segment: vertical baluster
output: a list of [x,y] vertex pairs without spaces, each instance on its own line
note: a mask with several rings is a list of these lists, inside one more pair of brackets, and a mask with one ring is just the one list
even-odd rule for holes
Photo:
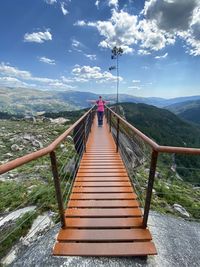
[[116,152],[118,152],[119,148],[119,127],[120,121],[118,117],[117,120],[117,130],[116,143]]
[[146,195],[145,205],[144,210],[143,223],[143,227],[146,228],[147,226],[148,217],[150,208],[152,194],[153,184],[154,186],[154,181],[156,170],[158,156],[158,152],[153,150],[151,156],[151,164],[149,174],[148,185]]
[[54,151],[53,150],[50,154],[51,164],[54,181],[54,184],[56,193],[56,197],[57,199],[59,212],[61,223],[61,227],[64,228],[65,228],[65,219],[64,212],[63,201],[62,197],[61,186],[59,177],[58,173],[57,164],[56,155]]
[[109,110],[109,129],[111,133],[111,124],[112,116],[111,118],[112,114],[111,110]]
[[86,122],[87,118],[86,117],[83,121],[83,139],[84,151],[86,154]]

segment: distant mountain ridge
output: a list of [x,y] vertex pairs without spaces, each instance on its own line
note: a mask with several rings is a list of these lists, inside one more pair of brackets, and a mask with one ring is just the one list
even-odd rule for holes
[[[191,124],[182,120],[177,116],[171,112],[167,110],[144,104],[123,103],[119,105],[123,107],[123,113],[128,122],[129,122],[149,137],[154,140],[160,145],[174,146],[185,147],[193,147],[200,148],[200,127]],[[176,164],[178,168],[178,172],[184,180],[199,184],[200,178],[200,164],[199,157],[194,155],[187,155],[175,154]],[[167,163],[168,165],[172,164],[171,154],[160,154],[159,158],[163,159],[165,164]]]
[[167,107],[166,108],[174,113],[182,119],[187,120],[185,121],[192,122],[198,124],[200,124],[200,101],[199,99],[197,100],[193,100],[180,103],[178,103],[171,105]]
[[165,109],[157,108],[157,107],[140,103],[139,104],[129,103],[123,103],[119,105],[122,106],[126,119],[136,127],[148,136],[153,139],[161,145],[196,147],[200,147],[200,128],[192,125],[182,120],[177,116],[171,112]]
[[[0,87],[0,111],[9,113],[14,114],[18,114],[33,113],[42,111],[49,112],[59,112],[63,111],[76,110],[89,107],[92,105],[88,100],[93,100],[98,99],[99,95],[94,93],[89,92],[71,91],[73,90],[65,91],[45,91],[34,89],[26,88],[22,88]],[[138,97],[126,94],[119,94],[119,102],[143,103],[159,107],[163,107],[171,105],[171,104],[183,102],[189,100],[194,100],[199,99],[200,101],[200,96],[183,97],[183,98],[166,99],[157,97]],[[115,103],[116,99],[116,94],[102,94],[103,98],[111,101],[111,103]]]

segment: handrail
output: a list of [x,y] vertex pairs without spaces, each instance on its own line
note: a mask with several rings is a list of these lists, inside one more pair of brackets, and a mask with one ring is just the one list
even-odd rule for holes
[[174,153],[185,154],[189,154],[200,155],[200,149],[196,148],[183,147],[165,146],[161,146],[154,141],[143,133],[128,122],[111,109],[107,106],[105,107],[116,117],[131,129],[135,133],[145,142],[151,146],[153,150],[159,153]]
[[7,163],[0,165],[0,174],[6,173],[7,172],[11,170],[27,163],[33,160],[35,160],[48,154],[55,150],[58,145],[64,140],[75,127],[94,109],[94,106],[89,110],[79,119],[69,128],[62,134],[49,145],[48,146],[37,151],[18,158]]
[[146,196],[144,209],[143,220],[143,227],[146,228],[148,219],[151,202],[152,192],[154,184],[156,170],[159,153],[172,153],[185,154],[200,155],[200,149],[196,148],[183,147],[163,146],[161,146],[154,141],[132,125],[107,106],[106,105],[107,111],[107,120],[109,124],[110,132],[112,127],[112,125],[111,127],[112,121],[111,117],[113,116],[117,118],[116,124],[117,124],[115,129],[116,131],[116,152],[118,152],[119,143],[119,124],[122,123],[128,127],[130,129],[138,136],[147,144],[150,145],[151,149],[152,149],[151,156],[151,160],[148,179],[148,183],[146,192]]

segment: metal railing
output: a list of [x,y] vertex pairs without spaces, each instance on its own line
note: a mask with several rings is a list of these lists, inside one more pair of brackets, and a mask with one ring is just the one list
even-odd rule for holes
[[150,168],[148,168],[149,172],[148,179],[148,183],[146,187],[146,194],[144,203],[140,197],[141,193],[137,191],[137,185],[138,181],[136,180],[133,185],[138,195],[141,205],[144,204],[143,225],[144,228],[146,228],[148,219],[152,196],[152,192],[154,185],[156,170],[158,163],[158,158],[159,154],[163,153],[174,154],[179,154],[200,155],[200,149],[196,148],[177,147],[167,146],[162,146],[158,145],[155,141],[148,137],[124,119],[110,108],[106,107],[105,115],[107,119],[107,123],[109,124],[109,128],[115,140],[116,146],[116,152],[119,151],[125,164],[130,177],[134,176],[134,171],[145,162],[147,163],[149,159]]
[[[40,175],[46,180],[51,194],[55,187],[56,195],[55,205],[58,205],[59,215],[62,227],[65,228],[65,220],[64,209],[69,197],[83,152],[86,151],[86,144],[93,121],[95,113],[94,107],[87,112],[75,123],[47,147],[19,158],[11,161],[0,166],[0,174],[8,173],[12,170],[17,169],[19,173],[27,177],[35,177],[33,173],[37,174],[40,167]],[[146,229],[152,196],[156,171],[158,164],[158,155],[162,153],[200,155],[200,149],[178,147],[160,146],[155,142],[125,120],[108,107],[106,107],[105,115],[116,144],[116,152],[120,152],[130,177],[134,177],[133,185],[136,191],[141,204],[144,208],[143,225]],[[28,204],[34,205],[33,199],[37,199],[39,192],[35,192],[30,194],[25,202],[17,202],[11,210],[14,211],[24,207]],[[136,174],[142,165],[146,168],[142,171],[148,171],[148,181],[143,181],[141,190],[140,179]],[[47,211],[51,208],[40,201],[38,203],[37,210],[43,210]],[[10,236],[16,228],[9,232],[6,232],[4,236],[0,237],[0,243],[3,244],[4,240]],[[34,213],[32,213],[24,219],[16,227],[20,228],[22,224],[26,224],[30,217],[34,217]],[[166,193],[161,190],[157,193],[162,196]],[[13,192],[4,192],[4,196]],[[27,172],[26,166],[30,167]],[[38,159],[41,166],[38,166]]]
[[[0,175],[7,173],[10,171],[20,167],[20,171],[23,172],[23,164],[29,164],[42,158],[48,159],[47,157],[49,154],[50,158],[51,168],[54,182],[59,213],[62,227],[65,227],[64,207],[68,199],[66,198],[68,197],[73,184],[73,180],[76,175],[80,160],[84,151],[86,151],[86,144],[93,121],[95,113],[95,107],[93,107],[88,111],[78,120],[61,135],[54,141],[48,146],[35,152],[26,155],[1,165],[0,168]],[[23,203],[18,206],[23,207]],[[69,169],[73,166],[73,170]]]

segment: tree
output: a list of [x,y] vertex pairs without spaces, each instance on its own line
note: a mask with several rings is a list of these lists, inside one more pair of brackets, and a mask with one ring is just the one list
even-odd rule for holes
[[118,109],[119,95],[119,55],[120,57],[123,53],[123,49],[121,47],[117,47],[115,46],[111,51],[111,55],[112,53],[111,58],[112,60],[116,60],[116,66],[111,66],[109,69],[109,71],[116,69],[117,75],[117,91],[116,106],[117,104],[116,109],[117,113],[118,113]]

